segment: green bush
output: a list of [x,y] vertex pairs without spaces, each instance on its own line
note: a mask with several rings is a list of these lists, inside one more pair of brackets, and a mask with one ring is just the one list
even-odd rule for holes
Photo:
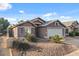
[[64,41],[63,37],[58,36],[60,35],[57,35],[49,37],[50,40],[56,43],[62,43]]
[[73,31],[69,33],[69,37],[70,36],[74,37],[76,35],[75,31]]
[[75,34],[77,36],[79,36],[79,31],[76,31]]
[[36,37],[28,33],[25,35],[25,39],[31,42],[37,42],[38,40]]

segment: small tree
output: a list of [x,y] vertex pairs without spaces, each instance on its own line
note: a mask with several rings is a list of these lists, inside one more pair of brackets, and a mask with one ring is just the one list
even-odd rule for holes
[[27,41],[31,41],[31,37],[32,35],[26,31],[25,38]]
[[25,39],[28,41],[33,42],[37,42],[38,39],[34,36],[26,31]]
[[55,42],[56,43],[60,43],[64,41],[63,37],[58,36],[60,35],[57,35],[49,37],[50,40]]
[[7,19],[4,18],[0,18],[0,33],[6,34],[7,32],[7,28],[10,24]]

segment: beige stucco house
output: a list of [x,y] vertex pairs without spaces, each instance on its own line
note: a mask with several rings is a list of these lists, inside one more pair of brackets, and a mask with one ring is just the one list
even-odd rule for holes
[[14,27],[13,29],[12,27],[13,37],[21,39],[24,38],[24,37],[26,33],[26,31],[31,34],[37,37],[42,38],[49,38],[50,36],[59,35],[65,37],[66,35],[65,36],[66,32],[66,26],[58,20],[45,21],[42,19],[38,17],[39,18],[36,18],[32,20],[23,22],[23,23],[18,24],[14,26]]
[[79,23],[76,21],[69,21],[65,22],[61,22],[67,27],[68,30],[66,31],[70,32],[74,30],[79,30]]

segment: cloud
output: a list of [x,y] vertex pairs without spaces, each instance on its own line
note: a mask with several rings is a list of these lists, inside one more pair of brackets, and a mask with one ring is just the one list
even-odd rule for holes
[[57,19],[59,15],[55,12],[50,12],[52,13],[47,13],[42,15],[42,18],[46,20],[50,20]]
[[19,13],[24,14],[22,13],[26,13],[22,10],[20,10]]
[[51,13],[44,14],[42,18],[46,20],[53,20],[58,19],[63,22],[64,21],[72,21],[76,20],[76,19],[70,16],[62,16],[58,14],[55,12]]
[[58,14],[55,12],[51,13],[47,13],[42,16],[45,17],[56,16]]
[[60,16],[59,18],[62,22],[69,21],[75,21],[76,19],[70,16]]
[[5,10],[13,8],[12,7],[12,5],[8,3],[0,3],[0,10]]

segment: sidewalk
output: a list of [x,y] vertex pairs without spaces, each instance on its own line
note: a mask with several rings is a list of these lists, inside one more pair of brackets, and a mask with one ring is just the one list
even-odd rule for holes
[[5,37],[0,37],[0,56],[10,56],[10,53],[8,48],[7,47],[7,38]]
[[79,56],[79,49],[69,54],[65,55],[66,56]]

